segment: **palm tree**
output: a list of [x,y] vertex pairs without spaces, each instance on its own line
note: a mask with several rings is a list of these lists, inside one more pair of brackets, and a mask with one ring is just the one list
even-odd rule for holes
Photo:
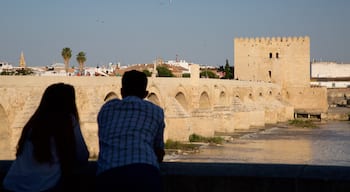
[[72,52],[70,48],[69,47],[65,47],[64,49],[63,47],[61,54],[64,60],[65,68],[66,72],[68,72],[69,66],[69,61],[72,55]]
[[81,52],[83,51],[79,52],[76,56],[76,59],[79,64],[79,74],[81,75],[83,74],[84,64],[86,60],[86,56],[85,52]]

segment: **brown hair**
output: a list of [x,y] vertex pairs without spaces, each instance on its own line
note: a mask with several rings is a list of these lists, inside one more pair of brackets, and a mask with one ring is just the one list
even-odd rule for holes
[[72,168],[76,156],[76,152],[74,130],[74,123],[79,123],[79,117],[75,100],[75,90],[72,85],[61,83],[56,83],[47,87],[43,95],[40,103],[34,114],[31,117],[24,127],[20,138],[18,142],[16,156],[21,155],[26,141],[30,141],[33,145],[33,154],[35,159],[40,163],[49,163],[53,161],[52,142],[54,142],[59,160],[61,164],[62,174],[68,173]]

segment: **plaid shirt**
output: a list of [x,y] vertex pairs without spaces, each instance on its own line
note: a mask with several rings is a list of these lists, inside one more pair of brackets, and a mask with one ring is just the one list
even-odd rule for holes
[[159,166],[154,149],[159,148],[164,149],[164,143],[163,137],[165,125],[163,109],[152,103],[134,96],[129,96],[122,100],[114,99],[104,104],[98,114],[98,126],[99,150],[97,174],[112,168],[137,163],[144,163],[153,165],[159,169]]

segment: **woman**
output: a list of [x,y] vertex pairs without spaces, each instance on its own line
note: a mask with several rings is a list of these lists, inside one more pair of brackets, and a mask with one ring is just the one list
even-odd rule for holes
[[88,162],[89,154],[86,144],[81,132],[79,122],[79,117],[75,100],[75,90],[72,85],[61,83],[51,84],[45,91],[38,108],[26,124],[23,129],[17,146],[16,157],[3,181],[3,185],[6,190],[13,191],[59,191],[64,189],[68,182],[70,175],[76,167]]

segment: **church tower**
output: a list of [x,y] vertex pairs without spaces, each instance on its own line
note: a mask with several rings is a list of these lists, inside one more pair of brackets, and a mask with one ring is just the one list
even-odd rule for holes
[[26,67],[26,64],[24,56],[23,51],[22,51],[20,56],[19,67],[24,68]]

